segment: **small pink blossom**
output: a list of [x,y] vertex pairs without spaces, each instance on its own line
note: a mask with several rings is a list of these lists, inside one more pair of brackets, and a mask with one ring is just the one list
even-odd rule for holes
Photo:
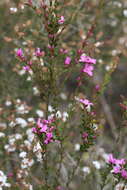
[[80,99],[79,102],[80,102],[86,106],[92,106],[94,104],[87,99]]
[[37,127],[38,127],[40,132],[42,133],[46,133],[46,132],[48,128],[47,124],[45,122],[41,122],[41,121],[40,117],[37,121]]
[[98,91],[100,90],[100,85],[98,83],[95,87],[95,90]]
[[87,131],[86,133],[85,131],[82,135],[82,137],[85,141],[87,139],[88,135]]
[[111,153],[110,155],[109,153],[108,163],[111,164],[116,164],[116,160]]
[[94,66],[90,64],[85,64],[85,65],[81,71],[86,73],[90,76],[94,76],[93,75]]
[[32,65],[32,61],[28,61],[27,63],[28,65]]
[[9,176],[9,178],[14,176],[15,175],[11,172],[10,171],[7,175],[8,178]]
[[96,59],[94,59],[90,57],[85,55],[81,55],[79,61],[80,62],[92,64],[96,64]]
[[62,187],[61,186],[57,186],[56,190],[62,190]]
[[60,53],[65,54],[69,53],[68,52],[68,50],[66,49],[61,48],[60,51]]
[[125,165],[126,161],[125,163],[125,159],[121,158],[123,159],[116,159],[116,164],[119,165]]
[[32,0],[28,0],[28,3],[31,7],[32,5]]
[[127,172],[124,168],[121,172],[121,176],[125,179],[127,179]]
[[37,133],[37,129],[34,127],[33,126],[32,131],[33,133]]
[[49,34],[48,37],[50,38],[54,38],[56,36],[53,34]]
[[65,21],[64,15],[63,17],[62,15],[58,21],[59,24],[63,24]]
[[117,174],[120,173],[121,173],[121,168],[118,164],[118,166],[114,166],[113,169],[113,173]]
[[52,50],[53,48],[54,50],[54,45],[52,45],[48,44],[47,47]]
[[48,127],[46,126],[48,125],[43,125],[39,131],[42,133],[46,133]]
[[69,65],[71,62],[71,58],[68,56],[67,56],[64,62],[65,65]]
[[23,52],[21,48],[17,50],[16,55],[21,58],[23,57]]
[[23,69],[27,71],[31,70],[30,69],[30,66],[28,65],[24,66],[23,65]]
[[37,57],[44,56],[44,51],[40,51],[42,50],[39,48],[37,48],[35,52],[35,54]]
[[33,133],[36,133],[42,137],[41,135],[44,134],[44,136],[43,143],[45,144],[49,144],[51,142],[55,142],[55,139],[53,137],[53,131],[55,130],[55,126],[51,126],[52,122],[54,122],[54,121],[53,117],[52,119],[43,119],[39,118],[37,121],[37,124],[36,128],[32,128]]
[[53,135],[52,132],[47,132],[46,135],[46,139],[44,141],[45,144],[48,144],[53,141],[52,137],[53,139]]
[[126,163],[125,159],[121,158],[123,159],[118,159],[114,158],[112,154],[109,155],[108,163],[118,165],[116,166],[121,165],[125,165]]

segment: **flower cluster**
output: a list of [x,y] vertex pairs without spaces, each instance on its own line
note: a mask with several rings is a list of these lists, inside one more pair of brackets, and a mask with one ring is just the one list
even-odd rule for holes
[[[27,56],[24,56],[23,50],[20,48],[16,51],[16,57],[18,57],[21,62],[22,62],[24,66],[23,65],[23,70],[28,71],[32,68],[32,66],[33,60],[32,61],[27,58]],[[33,54],[33,58],[35,57],[38,58],[42,57],[46,54],[45,53],[43,50],[42,52],[40,48],[36,48],[34,53]]]
[[12,185],[9,183],[7,183],[7,176],[3,173],[4,172],[0,170],[0,190],[2,190],[4,186],[5,187],[10,187]]
[[54,119],[46,119],[48,120],[44,119],[40,119],[40,117],[37,121],[37,126],[33,128],[32,129],[33,133],[37,134],[39,137],[42,137],[43,141],[42,143],[47,144],[51,143],[49,142],[54,142],[55,140],[53,135],[53,131],[54,131],[56,127],[54,126],[53,125]]
[[96,59],[94,59],[90,57],[83,54],[80,56],[79,62],[85,63],[83,66],[82,70],[81,71],[86,73],[90,76],[94,76],[93,75],[94,66],[92,65],[96,64]]
[[127,163],[125,159],[124,158],[120,159],[118,159],[114,158],[112,154],[110,154],[108,159],[108,163],[111,167],[112,168],[111,172],[114,174],[115,174],[119,177],[123,179],[127,180]]

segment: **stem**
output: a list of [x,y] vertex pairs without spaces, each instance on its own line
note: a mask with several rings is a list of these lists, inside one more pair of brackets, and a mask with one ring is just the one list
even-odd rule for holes
[[73,169],[72,172],[68,178],[68,180],[66,184],[66,188],[69,188],[69,186],[74,177],[77,170],[80,164],[81,160],[81,154],[77,163]]
[[64,153],[63,148],[63,144],[61,140],[60,147],[60,159],[58,165],[59,163],[59,166],[56,172],[56,177],[55,182],[56,180],[56,185],[54,186],[58,186],[59,185],[58,178],[59,178],[62,165],[62,162],[64,154],[62,153]]

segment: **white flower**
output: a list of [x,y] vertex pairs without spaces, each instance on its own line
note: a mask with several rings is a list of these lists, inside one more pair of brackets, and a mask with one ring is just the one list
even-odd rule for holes
[[33,151],[34,152],[42,150],[41,149],[40,143],[38,142],[35,146],[34,144]]
[[17,105],[16,108],[17,113],[22,114],[30,112],[26,109],[26,105],[24,104],[20,104],[22,105]]
[[31,129],[27,129],[26,133],[29,141],[32,142],[34,138],[34,135]]
[[5,102],[6,107],[7,106],[13,105],[12,104],[12,102],[8,100]]
[[33,187],[30,183],[29,188],[29,190],[33,190]]
[[5,174],[3,173],[4,172],[0,170],[0,190],[2,190],[2,187],[10,187],[12,185],[9,183],[7,183],[7,178]]
[[18,9],[15,7],[11,7],[10,9],[11,13],[16,13]]
[[[123,189],[124,185],[126,185],[122,182],[121,182],[117,184],[115,188],[115,190],[118,190]],[[125,190],[125,187],[124,189]]]
[[39,117],[43,117],[44,116],[44,112],[41,110],[37,110],[36,113]]
[[56,117],[59,118],[63,117],[62,116],[61,112],[58,110],[56,113]]
[[15,152],[16,148],[16,147],[12,145],[6,144],[4,147],[4,149],[8,152]]
[[21,167],[23,169],[30,167],[34,164],[34,160],[33,159],[29,160],[28,158],[25,158],[22,160]]
[[34,95],[38,95],[39,93],[39,91],[37,87],[33,87],[33,93]]
[[17,140],[22,139],[22,135],[18,133],[15,134],[15,139]]
[[4,128],[4,130],[7,126],[6,123],[0,123],[0,128]]
[[29,75],[27,78],[27,81],[31,81],[32,79]]
[[31,142],[27,140],[25,140],[24,143],[29,150],[31,149]]
[[0,138],[5,137],[5,134],[2,132],[0,132]]
[[55,111],[51,105],[48,106],[48,111],[51,112]]
[[25,158],[27,154],[28,153],[24,151],[20,153],[19,156],[21,158]]
[[127,9],[123,10],[123,14],[126,18],[127,16]]
[[26,119],[28,120],[28,122],[32,122],[35,123],[35,119],[31,117],[31,118]]
[[38,163],[39,162],[43,161],[42,160],[42,156],[41,152],[37,152],[36,155]]
[[79,151],[80,149],[80,144],[75,144],[75,148],[74,146],[75,150],[75,151]]
[[90,172],[90,168],[88,167],[83,167],[82,170],[84,173],[89,174]]
[[65,122],[69,116],[67,112],[63,112],[63,121]]
[[0,170],[0,183],[3,183],[3,186],[6,182],[7,178],[4,174],[3,171]]
[[21,100],[20,99],[16,99],[17,104],[18,103],[21,103]]
[[61,93],[60,95],[61,99],[66,100],[67,98],[66,94],[65,93]]
[[18,70],[18,74],[21,76],[25,74],[27,72],[23,69],[19,71]]
[[94,123],[93,125],[93,129],[96,130],[98,129],[98,125]]
[[99,161],[94,161],[92,162],[96,169],[100,169],[101,167],[101,165]]
[[13,136],[9,136],[9,143],[10,145],[14,145],[16,140]]
[[22,125],[20,126],[23,128],[27,126],[27,123],[25,119],[21,118],[16,118],[16,124]]
[[16,124],[14,121],[11,121],[9,124],[9,126],[13,128]]

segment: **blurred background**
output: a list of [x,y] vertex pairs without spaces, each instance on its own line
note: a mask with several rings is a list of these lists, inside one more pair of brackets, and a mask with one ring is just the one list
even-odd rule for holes
[[[122,111],[119,103],[123,102],[126,98],[127,92],[127,0],[105,0],[102,8],[100,6],[98,0],[71,0],[69,1],[65,0],[60,4],[63,4],[62,14],[63,13],[67,19],[73,14],[74,18],[64,31],[61,42],[62,46],[71,50],[76,48],[80,43],[82,39],[86,36],[87,32],[93,23],[95,23],[93,35],[88,41],[88,45],[86,51],[93,48],[94,43],[94,56],[97,60],[97,65],[94,78],[91,83],[101,85],[102,81],[106,80],[106,76],[105,73],[109,71],[114,63],[116,67],[108,80],[103,94],[100,98],[97,112],[98,112],[103,127],[101,134],[97,141],[97,145],[91,150],[96,152],[91,158],[99,163],[101,163],[106,154],[112,152],[117,149],[116,155],[121,156],[126,156],[127,148],[127,136],[127,124],[125,120],[122,124]],[[44,49],[47,43],[43,24],[41,27],[40,33],[38,32],[40,27],[40,22],[32,10],[23,4],[26,1],[14,0],[1,0],[0,3],[0,132],[0,169],[5,172],[6,175],[13,175],[9,179],[16,189],[20,189],[21,188],[15,183],[21,183],[16,181],[16,172],[20,164],[16,152],[20,154],[18,147],[20,144],[20,140],[23,139],[24,143],[21,148],[22,152],[26,152],[33,149],[31,138],[33,137],[29,129],[32,127],[34,119],[40,116],[43,117],[43,103],[40,102],[38,90],[28,73],[23,70],[20,64],[15,57],[16,48],[22,47],[27,49],[35,47],[40,47]],[[34,156],[32,152],[31,161],[31,170],[36,172],[30,176],[34,183],[32,184],[41,184],[39,163],[33,160]],[[64,92],[65,96],[67,96],[72,93],[76,86],[75,79],[77,75],[76,70],[69,81],[67,81]],[[115,142],[115,136],[120,127],[124,130],[118,146]],[[85,187],[91,190],[93,189],[94,179],[95,176],[91,176],[91,181],[93,178],[93,183],[89,184],[82,184],[80,187],[75,185],[75,187],[79,187],[82,190]],[[78,142],[75,145],[75,152],[78,148]],[[32,188],[29,183],[24,182],[29,186],[26,189]],[[13,126],[16,122],[16,126],[20,125],[19,129]],[[14,141],[18,141],[16,148],[14,145]],[[14,137],[14,134],[21,134],[21,136]],[[89,155],[87,159],[86,165],[89,164]],[[88,84],[88,92],[91,85],[93,84]],[[35,185],[33,189],[40,189]],[[63,100],[61,104],[68,103]],[[38,1],[34,1],[35,5]],[[15,161],[15,157],[17,161],[17,165]],[[82,168],[86,168],[85,164]],[[98,169],[96,165],[96,169],[98,173]],[[89,167],[95,167],[90,165]],[[21,189],[25,189],[23,186]]]

